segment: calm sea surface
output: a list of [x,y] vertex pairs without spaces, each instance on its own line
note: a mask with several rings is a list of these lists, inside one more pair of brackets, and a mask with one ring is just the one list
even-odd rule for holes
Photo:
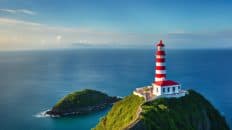
[[[86,88],[90,88],[103,91],[110,95],[125,96],[129,94],[137,87],[148,85],[152,82],[154,73],[154,59],[152,50],[62,50],[44,51],[10,52],[0,52],[0,129],[7,130],[61,130],[65,129],[88,130],[96,125],[100,117],[106,114],[109,108],[104,111],[84,116],[60,118],[40,117],[39,113],[50,108],[61,98],[72,91],[79,90]],[[167,71],[168,79],[176,80],[182,84],[183,88],[196,90],[202,94],[214,104],[227,119],[232,124],[232,50],[167,50]]]

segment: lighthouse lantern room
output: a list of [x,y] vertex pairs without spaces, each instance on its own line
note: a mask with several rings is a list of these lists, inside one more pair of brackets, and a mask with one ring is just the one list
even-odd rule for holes
[[165,45],[164,45],[162,40],[160,40],[160,42],[155,46],[157,46],[157,50],[155,54],[156,62],[155,67],[155,71],[154,82],[152,83],[153,89],[153,90],[154,95],[161,96],[159,95],[175,94],[180,92],[181,90],[181,86],[180,84],[176,82],[171,80],[167,80],[166,77],[166,73],[165,56]]

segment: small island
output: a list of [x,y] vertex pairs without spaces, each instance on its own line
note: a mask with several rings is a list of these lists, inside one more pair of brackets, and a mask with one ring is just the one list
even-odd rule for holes
[[78,91],[74,92],[69,94],[60,100],[54,105],[52,109],[46,112],[46,114],[53,116],[63,116],[74,115],[87,114],[92,112],[101,110],[112,104],[117,101],[120,100],[119,98],[115,97],[108,96],[108,95],[99,91],[88,89],[84,89],[86,90]]
[[126,129],[131,130],[229,130],[229,126],[228,126],[224,117],[220,115],[219,111],[216,110],[210,102],[205,99],[202,95],[192,90],[188,90],[189,94],[185,96],[178,98],[170,98],[162,97],[155,100],[146,102],[143,98],[132,94],[126,97],[122,100],[114,104],[112,108],[105,117],[104,116],[93,130],[122,130]]

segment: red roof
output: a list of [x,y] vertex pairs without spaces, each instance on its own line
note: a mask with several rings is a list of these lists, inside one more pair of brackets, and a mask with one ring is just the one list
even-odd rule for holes
[[161,39],[160,41],[157,45],[157,46],[161,46],[164,47],[163,41]]
[[174,81],[168,80],[164,80],[166,81],[159,81],[155,82],[155,84],[162,87],[163,86],[167,86],[178,85],[180,84]]

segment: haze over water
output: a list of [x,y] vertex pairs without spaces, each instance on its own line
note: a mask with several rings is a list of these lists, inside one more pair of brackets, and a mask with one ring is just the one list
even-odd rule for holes
[[[14,52],[0,52],[0,119],[1,125],[0,129],[15,129],[19,130],[30,129],[36,130],[47,129],[52,129],[61,130],[65,129],[88,130],[96,125],[98,121],[110,108],[104,110],[104,111],[91,114],[84,116],[78,116],[62,118],[39,117],[38,113],[46,110],[52,107],[60,98],[73,91],[88,88],[99,90],[108,93],[109,95],[124,96],[128,95],[137,87],[148,85],[153,81],[154,69],[154,54],[153,50],[136,50],[118,49],[102,50],[98,49],[96,50],[70,50],[36,51]],[[232,118],[232,83],[231,76],[232,72],[231,68],[232,64],[231,58],[232,50],[167,50],[167,75],[168,79],[176,80],[182,84],[184,89],[194,89],[202,94],[215,105],[215,106],[227,118],[231,126]]]

